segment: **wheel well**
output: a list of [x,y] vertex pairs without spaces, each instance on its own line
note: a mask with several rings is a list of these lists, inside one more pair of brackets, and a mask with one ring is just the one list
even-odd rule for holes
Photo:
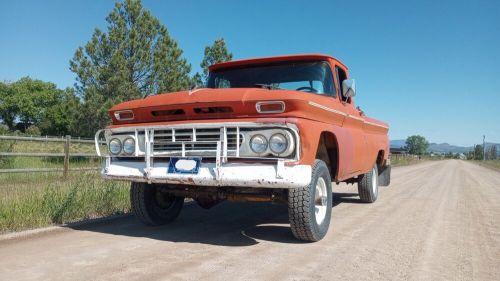
[[385,161],[384,158],[385,153],[384,150],[379,150],[376,161],[377,165],[377,166],[380,172],[382,166],[383,166]]
[[319,159],[325,162],[329,170],[332,180],[336,180],[338,171],[338,145],[337,140],[334,134],[330,132],[322,132],[320,136],[316,154],[316,159]]

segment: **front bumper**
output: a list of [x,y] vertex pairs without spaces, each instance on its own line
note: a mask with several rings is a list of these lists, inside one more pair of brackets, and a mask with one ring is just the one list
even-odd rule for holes
[[156,162],[147,168],[144,162],[121,161],[104,164],[101,171],[103,177],[108,179],[125,180],[141,182],[208,186],[260,187],[265,188],[294,188],[306,186],[311,182],[311,166],[305,165],[285,166],[283,162],[279,162],[276,164],[255,164],[229,163],[219,166],[214,163],[202,163],[197,174],[178,174],[168,173],[168,162]]
[[[275,128],[284,129],[291,133],[297,148],[301,146],[298,131],[295,125],[286,123],[274,123],[226,122],[215,124],[190,124],[164,125],[141,127],[124,127],[101,130],[96,133],[95,140],[97,154],[105,158],[104,164],[102,168],[102,177],[109,179],[157,183],[193,185],[206,186],[231,186],[277,188],[293,188],[307,186],[311,179],[311,165],[296,165],[291,163],[300,158],[300,149],[295,150],[294,160],[276,157],[265,157],[261,159],[246,155],[240,155],[240,150],[249,145],[245,141],[246,137],[240,138],[240,133],[247,130],[271,129]],[[103,142],[99,139],[102,132],[108,142],[112,135],[133,137],[136,141],[135,154],[129,156],[134,161],[108,155],[101,155],[100,146]],[[201,166],[196,174],[186,174],[168,173],[169,157],[190,157],[202,157]],[[173,152],[163,149],[162,144],[176,144],[179,148]],[[208,144],[213,144],[203,150],[190,151],[188,148],[201,143],[203,148]],[[167,139],[161,139],[167,135]],[[160,145],[155,149],[156,144]]]

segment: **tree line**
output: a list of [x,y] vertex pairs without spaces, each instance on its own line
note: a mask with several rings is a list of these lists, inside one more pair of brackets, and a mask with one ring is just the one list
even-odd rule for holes
[[[468,160],[482,160],[484,159],[489,160],[493,160],[498,159],[500,155],[498,154],[497,147],[494,143],[488,147],[486,145],[486,149],[483,153],[483,145],[475,145],[472,150],[467,152],[462,155]],[[412,135],[407,138],[405,144],[404,148],[409,154],[422,156],[423,155],[428,154],[427,150],[429,146],[429,142],[423,136],[419,135]],[[442,155],[445,158],[454,159],[458,159],[462,156],[458,153],[449,152]]]
[[494,144],[489,145],[491,146],[486,146],[486,150],[483,149],[483,145],[475,145],[473,150],[472,150],[468,153],[467,154],[467,159],[474,160],[484,160],[482,159],[489,160],[494,160],[498,159],[499,155],[498,156],[497,146]]
[[208,68],[211,64],[232,60],[232,55],[228,50],[223,38],[218,39],[204,49],[204,57],[201,63],[202,73],[191,74],[191,66],[183,56],[183,52],[164,25],[143,6],[141,0],[127,0],[117,3],[106,18],[107,26],[106,30],[96,29],[88,42],[76,50],[69,63],[69,68],[76,76],[76,82],[73,88],[60,89],[53,83],[26,77],[12,83],[0,81],[0,118],[3,124],[0,131],[6,131],[48,135],[69,135],[91,137],[97,130],[106,126],[110,121],[107,112],[112,105],[128,100],[135,99],[158,93],[179,91],[203,86],[207,79]]

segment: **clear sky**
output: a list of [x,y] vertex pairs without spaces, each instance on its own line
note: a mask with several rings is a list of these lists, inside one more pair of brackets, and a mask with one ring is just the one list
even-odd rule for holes
[[[482,142],[482,135],[486,134],[488,141],[500,143],[500,1],[464,1],[460,0],[436,1],[249,1],[159,1],[145,0],[144,4],[168,29],[171,35],[184,51],[184,55],[193,67],[193,72],[198,71],[204,47],[220,37],[224,37],[235,59],[252,57],[302,53],[324,53],[337,57],[348,66],[357,83],[356,103],[362,107],[366,114],[390,123],[390,138],[402,139],[412,134],[421,134],[433,142],[446,142],[459,145],[469,145]],[[74,85],[75,78],[69,67],[69,61],[77,47],[87,43],[95,27],[106,28],[105,17],[113,7],[113,1],[56,0],[52,1],[22,0],[0,0],[0,80],[14,81],[26,75],[55,83],[61,88]]]

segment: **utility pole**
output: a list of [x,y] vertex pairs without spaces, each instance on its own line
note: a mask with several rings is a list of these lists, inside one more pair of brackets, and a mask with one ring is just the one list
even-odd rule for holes
[[483,135],[483,161],[487,160],[486,159],[486,154],[485,139],[485,135]]

